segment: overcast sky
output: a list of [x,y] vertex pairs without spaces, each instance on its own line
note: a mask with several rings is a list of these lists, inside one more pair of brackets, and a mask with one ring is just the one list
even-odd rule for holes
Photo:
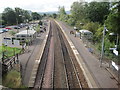
[[78,1],[89,1],[89,2],[93,0],[0,0],[0,13],[4,11],[3,10],[7,7],[13,8],[13,10],[16,6],[17,7],[21,8],[25,10],[30,10],[34,12],[44,12],[53,11],[57,11],[59,6],[64,6],[66,11],[69,10],[70,10],[70,8],[73,2]]
[[14,7],[19,7],[26,10],[29,10],[37,12],[42,12],[53,11],[57,11],[59,6],[65,6],[65,9],[68,10],[70,9],[70,7],[74,1],[80,1],[78,0],[0,0],[0,12],[1,12],[5,9],[3,8],[9,7],[14,9]]

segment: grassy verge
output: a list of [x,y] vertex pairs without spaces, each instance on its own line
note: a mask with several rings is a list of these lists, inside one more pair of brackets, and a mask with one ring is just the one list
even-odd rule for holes
[[19,72],[15,70],[12,70],[9,72],[8,73],[5,77],[4,75],[2,82],[3,80],[2,84],[3,82],[3,86],[10,88],[27,88],[21,84],[21,77]]
[[4,52],[4,53],[7,57],[11,57],[15,55],[16,54],[20,53],[21,49],[19,48],[13,47],[1,46],[0,47],[0,57],[2,57],[2,53]]

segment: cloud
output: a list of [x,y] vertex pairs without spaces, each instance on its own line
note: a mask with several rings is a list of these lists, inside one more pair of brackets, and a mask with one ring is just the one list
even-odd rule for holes
[[23,9],[28,10],[39,12],[43,12],[46,11],[44,12],[49,11],[57,11],[59,6],[65,6],[65,9],[68,10],[70,9],[70,7],[74,1],[79,1],[77,0],[1,0],[0,7],[0,12],[4,10],[4,8],[9,7],[14,9],[14,7],[19,7]]

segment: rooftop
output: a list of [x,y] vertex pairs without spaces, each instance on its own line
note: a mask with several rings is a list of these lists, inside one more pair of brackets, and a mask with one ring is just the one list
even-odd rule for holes
[[16,35],[28,35],[26,34],[31,35],[32,35],[36,33],[36,31],[34,30],[24,30],[20,32],[15,34]]

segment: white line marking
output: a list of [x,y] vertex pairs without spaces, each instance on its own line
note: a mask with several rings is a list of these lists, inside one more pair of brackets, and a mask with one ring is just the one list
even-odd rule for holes
[[72,45],[71,46],[72,49],[76,47]]
[[75,54],[79,54],[77,50],[73,50],[73,51]]

